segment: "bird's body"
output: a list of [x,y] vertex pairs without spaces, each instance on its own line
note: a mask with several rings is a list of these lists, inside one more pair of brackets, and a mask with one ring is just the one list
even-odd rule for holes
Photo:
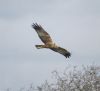
[[67,58],[68,56],[68,59],[71,55],[70,52],[69,52],[63,48],[62,48],[57,45],[55,44],[57,43],[54,43],[50,36],[41,26],[42,25],[38,25],[37,23],[33,24],[32,26],[36,31],[39,37],[44,44],[45,45],[36,45],[36,48],[40,49],[41,48],[48,48],[63,55]]

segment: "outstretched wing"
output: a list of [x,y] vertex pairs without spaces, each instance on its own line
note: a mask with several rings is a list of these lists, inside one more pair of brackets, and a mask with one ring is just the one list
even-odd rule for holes
[[41,25],[36,24],[38,23],[33,23],[32,27],[35,29],[39,37],[42,41],[43,43],[47,44],[51,43],[49,44],[53,43],[51,38],[49,34],[41,27]]
[[72,54],[65,49],[60,47],[57,48],[50,48],[50,49],[63,55],[67,58],[69,58],[71,55]]

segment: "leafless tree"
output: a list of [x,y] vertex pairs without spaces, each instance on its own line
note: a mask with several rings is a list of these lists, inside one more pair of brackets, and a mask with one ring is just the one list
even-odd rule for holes
[[69,71],[68,70],[64,71],[62,77],[58,71],[54,71],[53,74],[55,77],[55,82],[51,84],[46,81],[46,82],[39,87],[42,89],[37,91],[100,91],[100,67],[96,66],[95,66],[91,65],[93,66],[89,66],[85,67],[83,65],[81,69],[80,69],[77,67],[73,67],[73,69]]
[[[30,85],[29,88],[25,89],[27,88],[22,88],[18,91],[100,91],[100,67],[98,66],[90,65],[92,66],[86,66],[78,67],[74,66],[73,68],[66,68],[62,74],[57,71],[53,71],[52,74],[53,72],[53,80],[55,80],[51,83],[50,83],[47,81],[46,81],[42,84],[40,85],[42,86],[37,86],[37,88],[34,88],[33,84]],[[13,91],[9,89],[8,89],[5,91]]]

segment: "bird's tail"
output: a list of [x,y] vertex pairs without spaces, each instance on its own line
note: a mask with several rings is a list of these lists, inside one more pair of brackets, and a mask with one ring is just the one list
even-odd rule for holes
[[38,49],[45,48],[45,45],[36,45],[34,46]]

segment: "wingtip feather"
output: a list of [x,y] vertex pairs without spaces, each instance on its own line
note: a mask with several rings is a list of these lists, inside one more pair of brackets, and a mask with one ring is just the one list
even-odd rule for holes
[[34,29],[40,29],[42,27],[36,23],[33,23],[32,26]]
[[64,56],[67,58],[69,58],[71,55],[70,51],[69,53],[68,51]]

